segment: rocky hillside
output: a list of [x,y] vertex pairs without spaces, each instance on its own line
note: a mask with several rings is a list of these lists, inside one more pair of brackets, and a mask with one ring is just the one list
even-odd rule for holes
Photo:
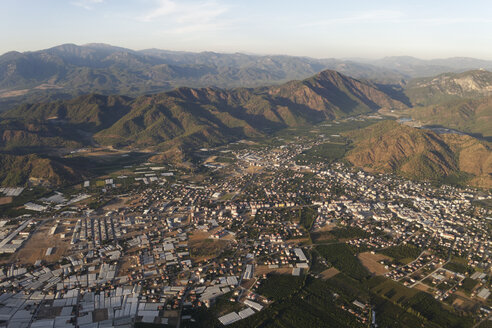
[[227,90],[212,88],[194,89],[182,88],[167,93],[137,98],[132,104],[132,110],[109,128],[96,134],[94,139],[103,144],[145,147],[178,142],[192,146],[217,144],[228,140],[263,135],[283,128],[308,124],[355,114],[371,112],[383,107],[404,108],[405,105],[367,83],[353,79],[333,71],[325,71],[312,78],[302,81],[293,81],[279,87]]
[[408,107],[401,102],[393,98],[388,94],[382,91],[374,85],[367,82],[351,78],[335,71],[330,70],[326,70],[314,76],[301,82],[294,81],[278,87],[273,87],[269,88],[268,93],[274,96],[289,99],[292,103],[306,105],[311,108],[322,111],[331,110],[334,117],[339,113],[345,114],[348,112],[365,112],[382,108],[402,109]]
[[492,73],[485,70],[474,70],[461,73],[447,73],[429,78],[415,79],[410,81],[405,88],[405,92],[411,102],[415,106],[424,106],[441,103],[446,101],[455,100],[459,100],[463,98],[477,98],[492,95]]
[[455,154],[460,171],[473,175],[467,183],[471,185],[484,188],[492,188],[492,148],[490,143],[481,142],[476,139],[466,135],[448,134],[443,134],[441,137]]
[[439,135],[429,130],[412,128],[392,121],[385,121],[360,130],[351,132],[346,135],[353,140],[353,148],[346,154],[346,159],[355,165],[371,171],[382,172],[393,172],[411,178],[439,181],[446,181],[446,179],[488,188],[492,187],[492,153],[490,145],[468,136],[448,135]]

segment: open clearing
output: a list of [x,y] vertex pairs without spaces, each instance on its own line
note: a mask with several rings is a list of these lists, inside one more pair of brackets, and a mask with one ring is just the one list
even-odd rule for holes
[[0,197],[0,205],[10,204],[12,202],[13,198],[14,197]]
[[330,232],[331,229],[327,229],[329,230],[316,230],[315,232],[311,233],[311,237],[313,241],[313,243],[317,243],[334,242],[336,241],[336,239]]
[[326,280],[333,277],[339,273],[340,271],[333,267],[331,268],[330,268],[321,272],[320,275],[322,279]]
[[383,264],[379,263],[379,261],[386,260],[392,261],[390,260],[393,260],[389,257],[385,255],[376,253],[377,254],[373,254],[370,252],[363,252],[358,255],[358,257],[362,264],[372,273],[378,275],[382,275],[389,271],[389,270],[385,268]]
[[417,283],[413,288],[426,292],[432,292],[432,288],[427,285],[423,283]]
[[293,268],[287,267],[274,268],[270,268],[266,265],[259,265],[255,267],[254,272],[255,276],[261,276],[264,274],[274,273],[279,274],[292,274],[292,272]]
[[116,198],[111,201],[102,208],[106,211],[117,210],[121,208],[129,206],[126,203],[130,201],[131,197],[122,197],[120,198]]
[[228,247],[230,241],[221,239],[212,239],[208,237],[219,229],[215,229],[210,232],[200,231],[192,234],[189,239],[189,247],[192,260],[197,262],[209,259],[214,258],[219,255],[222,251]]
[[[61,259],[65,252],[70,247],[70,242],[68,238],[64,240],[60,239],[59,234],[54,235],[50,235],[49,231],[53,224],[44,224],[34,233],[18,252],[14,254],[12,259],[17,259],[19,264],[34,264],[36,260],[41,259],[48,263],[53,263]],[[54,247],[53,254],[46,256],[46,252],[49,247]]]

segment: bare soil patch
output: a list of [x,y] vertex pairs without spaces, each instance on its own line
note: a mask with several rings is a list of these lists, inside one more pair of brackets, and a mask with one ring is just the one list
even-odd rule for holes
[[102,208],[106,211],[117,210],[121,208],[129,206],[127,204],[127,202],[132,198],[130,197],[121,197],[123,198],[118,198],[113,200]]
[[430,292],[432,291],[431,287],[430,287],[427,285],[423,283],[420,283],[416,284],[413,288],[426,292]]
[[322,279],[326,280],[333,277],[339,273],[340,271],[333,267],[328,269],[320,273]]
[[0,205],[10,204],[12,202],[13,198],[14,197],[0,197]]
[[29,93],[29,89],[24,89],[20,90],[16,90],[4,92],[0,94],[0,98],[16,97],[19,96],[26,94],[27,94],[28,91]]
[[224,249],[226,249],[230,242],[226,240],[220,239],[219,240],[215,239],[207,238],[214,232],[199,231],[190,236],[188,244],[190,251],[191,257],[193,261],[201,261],[217,257]]
[[289,267],[271,268],[270,268],[266,265],[259,265],[255,267],[255,271],[254,272],[255,276],[260,276],[264,274],[274,273],[279,274],[291,274],[293,268]]
[[[59,234],[52,235],[49,233],[53,224],[44,224],[25,243],[19,251],[15,253],[13,259],[18,260],[20,264],[34,264],[37,260],[41,259],[48,263],[52,263],[56,262],[62,258],[67,250],[70,246],[70,243],[68,239],[62,240],[59,236]],[[46,252],[49,247],[54,247],[53,254],[46,256]]]
[[313,243],[317,243],[332,242],[336,241],[336,238],[331,234],[329,230],[326,230],[322,231],[318,230],[316,231],[311,233],[311,237],[313,241]]
[[373,254],[370,252],[359,253],[358,257],[362,264],[372,273],[378,275],[382,275],[389,271],[389,270],[385,268],[383,264],[379,263],[379,261],[384,260],[392,260],[391,258],[385,255],[376,253],[377,254]]

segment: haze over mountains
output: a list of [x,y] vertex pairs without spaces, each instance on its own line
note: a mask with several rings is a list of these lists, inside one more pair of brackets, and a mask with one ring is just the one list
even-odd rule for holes
[[[42,183],[57,184],[80,177],[84,172],[71,166],[58,156],[72,149],[93,146],[156,152],[155,160],[182,160],[190,151],[246,138],[266,137],[274,132],[291,127],[299,127],[381,111],[398,116],[410,116],[422,124],[432,124],[460,130],[485,139],[492,136],[491,116],[492,72],[476,69],[462,72],[465,68],[492,67],[490,62],[466,58],[425,61],[407,57],[390,57],[368,63],[333,59],[321,60],[302,57],[173,52],[153,49],[138,51],[98,44],[84,46],[66,45],[36,52],[24,53],[9,52],[0,57],[0,85],[4,111],[0,115],[0,157],[4,164],[0,181],[4,184]],[[467,136],[451,137],[395,124],[386,123],[347,135],[353,142],[353,148],[345,157],[355,165],[382,172],[393,172],[410,177],[442,180],[448,178],[486,188],[491,186],[490,144]],[[436,73],[443,73],[432,77],[411,78]],[[470,159],[479,155],[479,165]],[[41,162],[46,170],[35,169]]]
[[389,57],[373,61],[361,60],[322,59],[276,55],[262,56],[239,54],[224,54],[209,52],[195,53],[170,51],[154,49],[137,51],[103,44],[90,44],[82,46],[64,44],[50,49],[21,53],[13,51],[0,56],[0,111],[23,102],[36,102],[57,99],[67,99],[77,95],[88,93],[115,94],[134,96],[171,90],[179,86],[196,87],[205,87],[214,86],[223,88],[242,87],[255,87],[282,83],[292,80],[304,79],[326,69],[331,69],[356,78],[373,80],[378,83],[401,85],[411,78],[429,76],[447,72],[460,72],[478,68],[492,69],[492,62],[470,58],[456,58],[437,60],[422,60],[410,57]]

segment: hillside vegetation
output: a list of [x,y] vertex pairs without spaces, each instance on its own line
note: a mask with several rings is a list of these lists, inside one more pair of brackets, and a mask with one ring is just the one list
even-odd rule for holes
[[488,188],[492,187],[492,152],[489,144],[468,136],[450,134],[446,135],[439,135],[429,130],[412,128],[392,121],[385,121],[360,130],[350,132],[346,135],[353,140],[353,148],[347,153],[346,158],[353,164],[371,171],[382,172],[394,172],[410,178],[423,179],[438,181],[449,179],[457,180],[477,186]]
[[[77,142],[83,144],[96,143],[118,147],[166,149],[177,146],[189,148],[213,145],[241,138],[260,136],[287,127],[299,126],[361,113],[368,113],[384,107],[401,109],[406,108],[404,104],[381,91],[371,84],[348,77],[334,71],[325,71],[309,79],[302,81],[293,81],[278,87],[250,89],[243,88],[230,90],[214,88],[203,88],[199,89],[181,88],[166,93],[144,96],[134,99],[123,97],[96,95],[83,96],[67,101],[59,101],[22,106],[6,112],[0,116],[11,123],[0,128],[3,135],[13,135],[30,133],[29,137],[5,140],[5,147],[14,146],[43,146],[50,143],[53,147],[65,147],[67,142]],[[41,131],[27,130],[26,125],[40,127]],[[55,138],[62,137],[63,141]]]
[[492,96],[476,99],[467,99],[450,101],[440,104],[414,108],[410,111],[410,115],[421,123],[429,125],[439,125],[470,133],[478,134],[486,138],[492,137]]
[[81,179],[81,175],[73,169],[54,160],[46,158],[42,158],[36,155],[15,156],[15,155],[0,154],[0,186],[21,186],[29,184],[32,185],[58,185]]

